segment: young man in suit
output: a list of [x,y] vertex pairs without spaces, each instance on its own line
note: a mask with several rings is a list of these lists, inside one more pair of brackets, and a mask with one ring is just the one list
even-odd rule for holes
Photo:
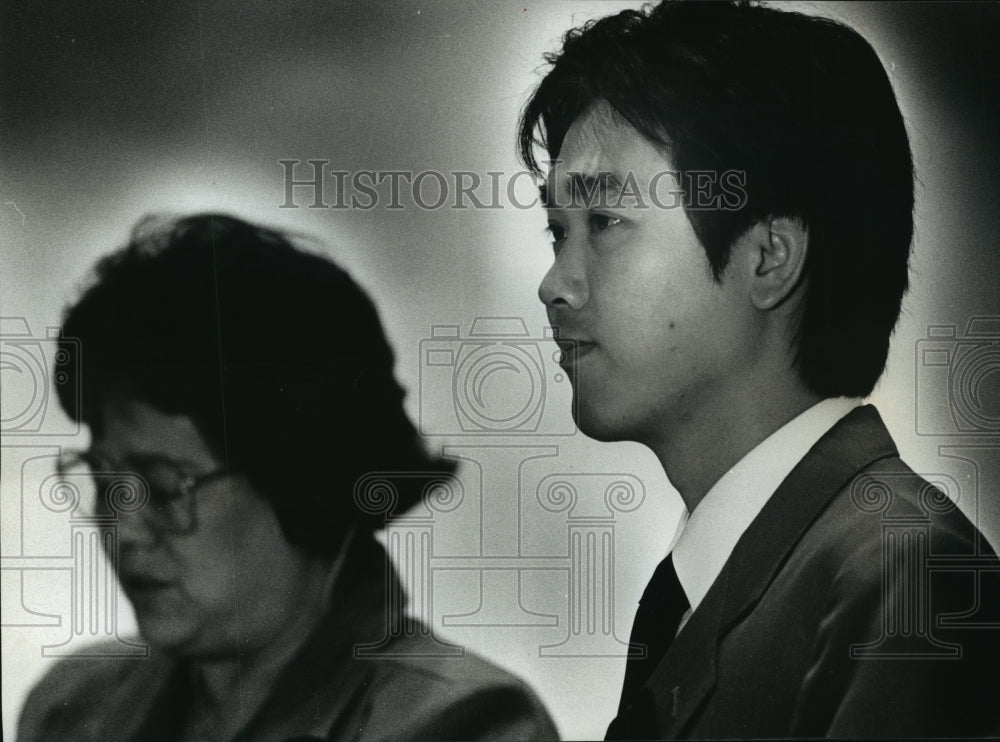
[[643,654],[627,662],[618,715],[608,728],[608,738],[865,737],[983,735],[1000,729],[998,562],[976,529],[943,495],[905,466],[875,408],[861,404],[881,374],[905,289],[913,223],[913,168],[905,126],[886,73],[867,41],[836,22],[744,4],[667,3],[642,11],[625,11],[570,31],[523,112],[519,141],[523,160],[540,174],[533,148],[540,144],[553,159],[543,188],[555,258],[539,289],[573,375],[577,424],[593,439],[641,441],[657,455],[690,515],[641,599],[631,637]]

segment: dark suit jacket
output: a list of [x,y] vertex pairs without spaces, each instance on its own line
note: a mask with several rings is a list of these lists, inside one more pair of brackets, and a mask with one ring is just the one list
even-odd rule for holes
[[[386,609],[386,594],[402,590],[391,570],[382,570],[386,554],[374,540],[359,537],[349,550],[332,597],[330,612],[309,641],[278,676],[265,703],[246,718],[240,742],[279,742],[295,738],[343,740],[505,739],[553,739],[557,732],[540,701],[523,683],[502,670],[470,654],[442,656],[441,647],[425,627]],[[180,660],[155,654],[147,659],[69,659],[58,663],[33,690],[23,710],[17,738],[23,742],[153,742],[178,740],[193,693],[190,669]],[[386,635],[387,620],[411,630],[375,649],[366,659],[355,658],[354,647],[361,642],[377,645]]]
[[973,526],[947,499],[904,465],[876,410],[868,405],[851,412],[821,439],[789,475],[739,541],[715,583],[621,719],[630,736],[638,738],[871,737],[988,735],[1000,729],[1000,562]]

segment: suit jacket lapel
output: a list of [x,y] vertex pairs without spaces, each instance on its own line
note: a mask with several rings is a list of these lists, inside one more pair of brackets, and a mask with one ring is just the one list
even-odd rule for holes
[[717,648],[723,637],[759,600],[795,545],[831,499],[856,474],[875,460],[899,454],[875,407],[864,406],[853,410],[824,435],[782,483],[740,539],[720,575],[646,683],[647,698],[653,705],[657,731],[666,739],[678,736],[714,686],[716,676]]

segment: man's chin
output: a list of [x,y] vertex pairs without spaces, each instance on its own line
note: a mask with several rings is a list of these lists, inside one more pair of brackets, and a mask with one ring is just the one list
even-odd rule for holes
[[599,413],[599,411],[580,404],[574,403],[573,418],[579,431],[587,437],[599,442],[618,442],[630,439],[624,431],[620,418]]

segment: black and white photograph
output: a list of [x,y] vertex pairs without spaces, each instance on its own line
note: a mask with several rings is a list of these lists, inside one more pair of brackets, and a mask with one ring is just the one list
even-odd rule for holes
[[49,3],[9,0],[0,12],[0,738],[23,742],[289,742],[302,740],[855,739],[1000,737],[1000,2],[695,1],[691,0],[356,0]]

